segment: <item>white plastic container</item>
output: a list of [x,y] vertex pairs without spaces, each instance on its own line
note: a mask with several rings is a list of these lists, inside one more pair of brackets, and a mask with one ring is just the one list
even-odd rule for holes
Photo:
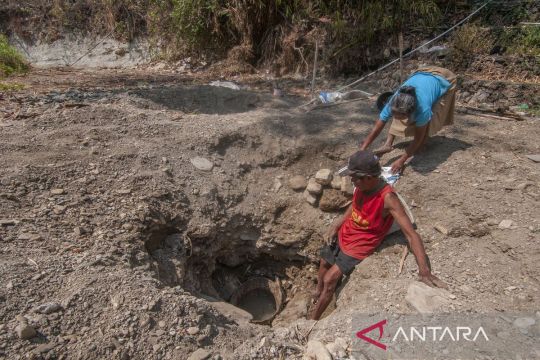
[[343,95],[342,93],[338,92],[320,92],[319,97],[319,98],[323,104],[333,103],[338,101],[342,99]]

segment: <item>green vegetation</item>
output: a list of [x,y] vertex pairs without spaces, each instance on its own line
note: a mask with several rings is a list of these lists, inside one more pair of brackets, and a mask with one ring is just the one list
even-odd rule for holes
[[450,38],[450,47],[452,51],[451,61],[453,66],[457,68],[467,68],[473,60],[479,55],[488,55],[494,46],[494,39],[489,30],[474,24],[467,24],[458,29]]
[[218,14],[219,5],[216,0],[172,0],[171,23],[178,37],[186,39],[190,45],[195,46],[199,43],[203,44],[207,41],[212,40],[216,37],[216,33],[219,29],[218,20],[219,12]]
[[[277,72],[301,71],[307,73],[313,61],[316,41],[320,47],[319,62],[321,71],[339,73],[356,73],[378,66],[389,57],[398,56],[398,34],[403,31],[406,47],[416,45],[449,27],[478,7],[478,1],[406,0],[76,0],[36,0],[29,2],[8,0],[12,5],[3,9],[0,4],[0,27],[3,19],[18,18],[28,34],[45,34],[45,40],[53,41],[67,33],[80,32],[95,35],[110,35],[120,40],[128,41],[141,36],[150,40],[157,58],[175,60],[193,55],[212,60],[228,58],[234,62],[244,62],[254,66],[269,65]],[[501,33],[483,32],[485,27],[514,28],[522,21],[536,21],[538,14],[537,0],[522,0],[518,2],[493,2],[473,19],[478,24],[465,27],[453,36],[452,40],[457,46],[457,54],[463,57],[459,65],[466,65],[474,54],[482,54],[490,51],[488,44],[504,46],[510,52],[529,55],[537,55],[538,27],[525,28],[514,35],[509,29]],[[506,37],[512,41],[503,44]]]
[[529,106],[528,109],[521,110],[523,111],[538,117],[540,116],[540,104],[536,104],[536,105]]
[[517,25],[523,21],[536,21],[538,14],[537,4],[538,6],[538,0],[521,0],[519,1],[498,1],[491,4],[479,15],[481,20],[482,25],[497,27],[505,27]]
[[0,91],[4,92],[8,92],[21,90],[24,89],[24,85],[16,83],[6,83],[0,82]]
[[[491,28],[485,27],[475,24],[467,24],[458,29],[450,38],[450,47],[452,50],[452,55],[450,61],[455,68],[466,68],[479,56],[485,56],[497,53],[518,57],[523,62],[537,63],[540,58],[540,27],[523,25],[497,27]],[[530,67],[534,70],[534,65]]]
[[14,73],[25,73],[28,69],[28,65],[21,54],[14,48],[10,46],[7,39],[4,35],[0,34],[0,78],[10,75]]
[[509,52],[520,55],[527,55],[540,56],[540,26],[524,26],[521,30],[517,36],[515,42],[509,46]]
[[[316,41],[323,50],[320,59],[321,65],[331,62],[333,71],[359,72],[363,67],[377,66],[383,56],[377,50],[382,42],[396,54],[398,31],[420,30],[434,25],[441,19],[441,6],[448,2],[429,0],[76,0],[37,0],[18,7],[21,18],[31,18],[28,14],[40,13],[42,29],[31,29],[33,34],[43,31],[49,41],[57,40],[63,34],[75,31],[104,35],[111,34],[118,39],[129,40],[142,35],[149,38],[163,58],[174,60],[189,53],[215,59],[231,56],[254,65],[274,63],[286,71],[302,67],[306,71],[313,58]],[[4,16],[14,17],[12,12]]]

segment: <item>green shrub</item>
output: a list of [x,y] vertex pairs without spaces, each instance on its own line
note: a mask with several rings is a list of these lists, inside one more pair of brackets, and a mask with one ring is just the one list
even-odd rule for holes
[[519,55],[529,55],[540,56],[540,27],[536,26],[527,26],[523,27],[513,43],[513,45],[509,47],[509,52]]
[[203,40],[215,33],[214,23],[215,13],[218,8],[218,3],[214,0],[173,0],[172,3],[173,7],[171,17],[174,27],[178,30],[178,34],[184,37],[188,42],[192,43]]
[[0,34],[0,77],[8,76],[14,73],[25,73],[28,69],[28,65],[23,57],[16,49],[9,45],[7,38],[4,35]]

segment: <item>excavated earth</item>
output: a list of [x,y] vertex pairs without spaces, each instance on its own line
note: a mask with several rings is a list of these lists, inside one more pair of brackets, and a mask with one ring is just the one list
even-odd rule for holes
[[[407,258],[402,274],[397,273],[404,237],[399,233],[390,237],[378,252],[363,262],[342,286],[332,312],[317,324],[304,319],[314,282],[323,232],[339,212],[324,212],[308,203],[302,192],[292,190],[288,181],[294,176],[312,177],[320,168],[338,169],[366,135],[377,115],[372,99],[306,112],[296,107],[306,99],[293,96],[273,97],[264,84],[253,82],[249,89],[239,90],[209,86],[201,79],[141,72],[40,70],[13,81],[26,84],[26,89],[0,97],[0,329],[0,357],[63,359],[196,359],[302,358],[308,338],[330,343],[340,337],[352,348],[356,313],[415,313],[405,300],[408,287],[418,275],[413,255]],[[427,151],[413,160],[396,186],[413,211],[435,274],[447,283],[453,299],[440,311],[495,313],[539,310],[540,213],[538,209],[540,167],[524,155],[540,153],[538,119],[508,120],[457,113],[456,124],[432,138]],[[285,292],[285,309],[270,326],[249,323],[249,315],[226,302],[238,284],[255,275],[279,280]],[[28,339],[20,339],[21,316],[38,334]],[[381,159],[386,164],[397,157],[406,142],[400,142],[397,149]]]

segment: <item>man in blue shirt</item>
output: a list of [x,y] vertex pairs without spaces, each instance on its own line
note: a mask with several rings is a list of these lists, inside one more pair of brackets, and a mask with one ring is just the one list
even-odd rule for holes
[[455,104],[456,86],[456,75],[447,69],[436,67],[426,67],[420,69],[411,76],[390,99],[381,112],[377,121],[371,132],[361,145],[360,150],[366,150],[380,133],[388,121],[393,119],[386,142],[383,147],[374,152],[379,155],[392,151],[395,136],[406,137],[413,136],[414,140],[410,144],[403,155],[392,164],[392,173],[400,172],[406,161],[414,155],[425,142],[428,136],[432,136],[444,126],[453,124],[453,117]]

